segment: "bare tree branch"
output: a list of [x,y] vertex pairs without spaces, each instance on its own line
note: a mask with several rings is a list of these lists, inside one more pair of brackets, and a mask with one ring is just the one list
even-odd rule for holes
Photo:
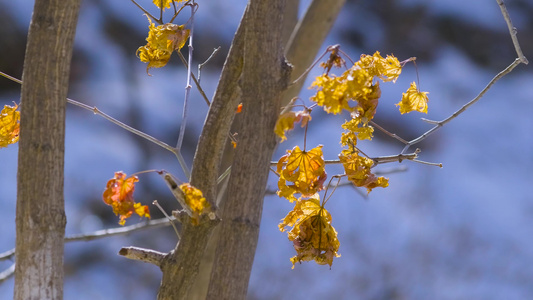
[[193,46],[194,24],[194,20],[195,10],[197,7],[193,0],[190,5],[191,11],[190,24],[191,24],[189,41],[188,50],[187,77],[186,81],[185,94],[183,105],[183,109],[181,122],[180,126],[178,139],[176,149],[181,149],[182,143],[184,138],[187,121],[188,111],[188,105],[190,96],[190,92],[192,87],[191,84],[192,66]]
[[120,249],[118,254],[125,257],[129,259],[142,261],[144,262],[153,264],[159,267],[166,254],[154,250],[135,247],[124,247]]
[[502,71],[496,75],[478,95],[473,99],[461,107],[461,108],[445,119],[441,121],[435,121],[424,119],[422,119],[436,125],[434,127],[424,133],[420,136],[406,143],[406,145],[401,153],[405,153],[411,146],[417,144],[442,127],[447,123],[455,118],[462,113],[468,108],[474,104],[481,99],[486,92],[490,89],[493,84],[503,77],[509,73],[517,66],[522,62],[518,57],[515,61]]
[[133,225],[126,226],[100,230],[91,233],[85,234],[80,234],[70,235],[65,238],[65,242],[82,241],[89,241],[102,238],[120,235],[126,235],[136,231],[148,229],[152,229],[164,227],[171,225],[171,222],[166,218],[159,218],[161,219],[150,220],[145,222],[141,222]]
[[480,93],[473,99],[464,105],[462,107],[447,118],[441,121],[436,121],[424,119],[423,120],[432,124],[435,124],[435,126],[418,137],[406,143],[404,148],[401,153],[405,153],[411,146],[420,142],[452,120],[462,113],[468,108],[480,100],[483,96],[492,86],[495,83],[503,77],[508,74],[517,66],[521,63],[528,65],[528,59],[523,55],[517,36],[517,30],[513,25],[503,0],[496,0],[501,10],[503,16],[506,22],[518,57],[508,66],[494,77]]
[[[109,121],[120,127],[149,141],[175,154],[182,169],[188,179],[190,172],[187,167],[184,159],[179,149],[171,146],[157,139],[118,120],[112,117],[101,111],[96,107],[92,107],[78,101],[68,98],[66,98],[68,103],[79,107],[92,112],[97,115],[99,115]],[[16,78],[2,72],[0,72],[0,75],[17,83],[23,84],[22,80]],[[205,95],[198,84],[198,87],[202,94]]]
[[12,249],[7,251],[0,253],[0,261],[10,259],[15,255],[15,248]]
[[517,29],[513,25],[509,14],[503,0],[496,0],[498,4],[499,5],[503,16],[507,24],[513,43],[516,52],[521,63],[528,64],[528,59],[524,56],[519,43],[517,36]]
[[1,272],[0,273],[0,284],[6,280],[10,278],[14,275],[15,269],[15,263],[13,263],[10,267],[5,270]]
[[[175,221],[175,218],[171,217],[170,216],[170,220],[166,218],[162,218],[139,223],[132,225],[100,230],[91,233],[83,234],[76,234],[65,237],[65,242],[84,241],[90,241],[103,238],[114,236],[122,235],[126,235],[131,233],[137,231],[148,229],[152,229],[164,227],[171,225],[171,221]],[[0,261],[3,260],[12,259],[15,254],[15,248],[7,251],[0,254]],[[0,283],[4,280],[13,275],[13,272],[9,273],[7,271],[14,267],[14,263],[10,268],[0,273]],[[7,276],[2,280],[2,276]]]

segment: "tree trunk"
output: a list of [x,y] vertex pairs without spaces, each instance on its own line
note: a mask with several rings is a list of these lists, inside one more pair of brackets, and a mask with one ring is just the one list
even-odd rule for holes
[[239,84],[242,94],[242,127],[239,131],[237,147],[227,190],[228,196],[223,206],[221,228],[207,299],[245,299],[257,242],[265,189],[269,171],[270,162],[276,143],[274,126],[280,111],[281,93],[287,87],[290,74],[290,69],[283,57],[282,25],[284,8],[286,0],[250,0],[243,22],[246,26],[243,53],[243,69]]
[[[309,6],[303,18],[299,21],[288,42],[286,50],[286,55],[287,59],[294,67],[290,81],[296,80],[314,61],[320,48],[324,42],[346,0],[313,0]],[[284,93],[283,97],[284,103],[281,105],[286,105],[292,98],[298,96],[305,82],[307,76],[303,76],[299,81],[289,87]]]
[[[191,174],[191,184],[200,189],[211,204],[223,195],[217,195],[217,179],[220,174],[222,155],[237,104],[242,101],[244,105],[240,118],[243,126],[237,130],[239,139],[235,157],[239,158],[232,167],[230,187],[233,181],[233,190],[228,189],[227,203],[222,203],[221,214],[225,225],[217,229],[216,245],[218,252],[215,259],[217,267],[211,276],[209,292],[211,298],[236,299],[245,298],[257,240],[262,208],[262,201],[268,175],[268,167],[275,144],[273,128],[279,113],[279,98],[288,81],[289,74],[282,58],[283,46],[287,41],[288,35],[281,26],[293,27],[296,9],[284,12],[282,1],[252,2],[247,9],[236,33],[198,143]],[[205,297],[206,280],[198,277],[200,261],[204,260],[204,269],[209,270],[214,258],[203,257],[207,246],[206,235],[213,233],[213,228],[199,228],[184,225],[182,229],[182,239],[173,251],[166,256],[162,265],[163,277],[158,299],[200,299]],[[329,5],[317,5],[321,0],[314,0],[299,25],[294,28],[291,45],[287,52],[302,71],[310,65],[345,0],[328,0]],[[297,8],[299,0],[287,0],[289,7]],[[317,41],[300,40],[303,35],[313,35]],[[282,20],[282,14],[290,14],[292,23]],[[292,93],[286,93],[283,98],[292,97]],[[247,57],[246,75],[243,70]],[[239,252],[235,252],[235,247],[240,247]],[[246,42],[247,52],[243,53]],[[314,23],[319,23],[318,29]]]
[[19,147],[17,185],[16,236],[16,263],[14,299],[63,299],[63,271],[64,231],[66,223],[63,192],[65,113],[71,57],[80,1],[36,0],[29,30],[23,74],[23,82],[21,96],[21,125]]

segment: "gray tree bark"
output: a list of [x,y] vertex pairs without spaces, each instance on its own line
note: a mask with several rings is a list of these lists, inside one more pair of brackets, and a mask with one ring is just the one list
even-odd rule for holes
[[21,124],[18,162],[16,224],[16,262],[14,298],[22,300],[35,299],[63,299],[63,266],[64,232],[66,221],[64,208],[63,182],[65,119],[65,113],[71,57],[80,1],[36,0],[29,31],[22,78],[23,82],[21,96]]
[[290,76],[290,69],[283,56],[282,26],[284,8],[286,0],[251,0],[248,5],[244,20],[245,28],[242,75],[239,81],[243,106],[242,115],[242,126],[239,131],[239,137],[227,190],[227,197],[222,209],[222,221],[207,299],[245,299],[250,273],[256,249],[264,195],[270,162],[276,143],[274,128],[280,109],[282,91],[287,87]]
[[[191,184],[201,190],[210,203],[215,203],[218,198],[226,198],[217,212],[222,218],[222,225],[217,228],[216,239],[212,239],[217,249],[215,258],[205,256],[209,237],[213,232],[216,221],[198,226],[183,225],[181,240],[174,250],[166,256],[161,265],[163,279],[158,295],[158,299],[203,299],[206,293],[205,288],[208,284],[205,275],[198,275],[202,260],[206,272],[214,265],[209,283],[208,298],[225,299],[240,299],[245,298],[257,241],[262,208],[262,201],[268,175],[268,166],[276,143],[273,128],[279,114],[282,95],[289,82],[290,72],[283,58],[283,49],[289,36],[282,26],[294,28],[298,0],[279,0],[257,1],[251,0],[237,31],[223,69],[196,151],[191,174]],[[294,30],[288,51],[299,68],[304,70],[310,65],[345,0],[328,0],[330,6],[316,5],[323,0],[314,0],[300,24]],[[221,162],[236,108],[239,102],[243,102],[243,111],[239,117],[242,125],[238,131],[238,145],[234,156],[240,158],[234,161],[226,194],[232,197],[217,195],[217,179],[221,172]],[[296,41],[305,35],[314,36],[316,40],[298,45]],[[290,12],[284,11],[285,2],[293,8]],[[284,13],[290,15],[292,20],[283,20]],[[313,22],[321,24],[316,27]]]

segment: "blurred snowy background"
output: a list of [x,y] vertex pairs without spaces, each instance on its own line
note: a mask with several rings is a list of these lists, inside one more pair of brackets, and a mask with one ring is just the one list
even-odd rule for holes
[[[339,188],[328,204],[339,236],[341,258],[335,259],[332,268],[305,262],[291,270],[292,244],[276,226],[291,208],[291,204],[275,196],[266,197],[259,243],[249,289],[250,299],[533,299],[533,180],[533,71],[521,64],[515,71],[497,83],[480,102],[419,145],[422,160],[443,163],[443,169],[404,161],[407,171],[390,175],[390,186],[385,189],[375,189],[366,200],[350,187]],[[324,46],[340,43],[343,50],[356,60],[361,53],[395,54],[400,60],[416,56],[421,89],[431,92],[428,116],[413,113],[402,117],[394,105],[417,75],[411,63],[395,84],[381,84],[383,91],[375,122],[407,139],[413,139],[431,127],[419,118],[444,119],[475,96],[500,71],[516,58],[508,31],[496,1],[348,0]],[[114,117],[170,144],[175,143],[180,122],[186,71],[175,56],[164,69],[152,69],[150,78],[145,72],[146,66],[135,57],[135,50],[145,43],[148,21],[130,1],[84,0],[77,30],[69,97],[98,108]],[[148,169],[165,169],[183,178],[173,155],[129,133],[97,116],[70,105],[67,112],[65,189],[67,218],[66,235],[116,227],[118,220],[100,198],[106,183],[118,169],[130,173]],[[174,247],[177,238],[170,227],[88,242],[67,243],[65,249],[65,299],[154,299],[162,274],[155,266],[127,260],[116,255],[120,247],[133,245],[167,252]],[[195,65],[204,61],[216,47],[221,46],[221,52],[202,71],[202,85],[209,97],[213,94],[224,58],[245,6],[245,0],[232,1],[201,1],[195,24]],[[0,0],[0,70],[21,78],[26,33],[34,2]],[[17,144],[0,151],[0,253],[13,248],[15,243],[15,215]],[[340,125],[343,121],[315,110],[309,131],[307,145],[323,144],[326,158],[333,159],[339,151]],[[507,4],[526,57],[533,61],[533,2],[526,0],[508,0]],[[146,205],[156,198],[169,211],[178,206],[157,175],[142,175],[135,193],[136,199]],[[194,88],[190,124],[187,129],[184,154],[190,164],[207,109]],[[398,154],[403,145],[378,133],[373,142],[361,144],[363,151],[372,156]],[[0,105],[19,101],[19,85],[0,79]],[[302,141],[302,130],[297,130],[279,147],[274,159]],[[0,299],[12,299],[13,283],[12,278],[0,285]],[[276,178],[272,175],[268,188],[276,189]],[[139,1],[147,8],[153,8],[150,0]],[[12,262],[1,261],[0,270],[7,268]],[[306,100],[311,94],[305,89],[301,96]],[[126,224],[133,224],[139,220],[132,216]],[[385,170],[399,165],[393,164],[379,167]],[[330,175],[341,170],[333,168],[327,170]],[[152,208],[154,218],[162,216]],[[303,10],[310,1],[301,1]]]

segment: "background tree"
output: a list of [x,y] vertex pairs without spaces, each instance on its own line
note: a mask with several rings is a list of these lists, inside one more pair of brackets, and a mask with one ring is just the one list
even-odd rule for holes
[[17,227],[15,285],[15,299],[61,299],[63,295],[63,248],[66,219],[64,209],[64,200],[63,185],[65,120],[66,102],[71,57],[80,1],[71,1],[67,2],[36,0],[29,31],[22,79],[24,83],[21,94],[21,117],[24,121],[21,126],[17,180]]

